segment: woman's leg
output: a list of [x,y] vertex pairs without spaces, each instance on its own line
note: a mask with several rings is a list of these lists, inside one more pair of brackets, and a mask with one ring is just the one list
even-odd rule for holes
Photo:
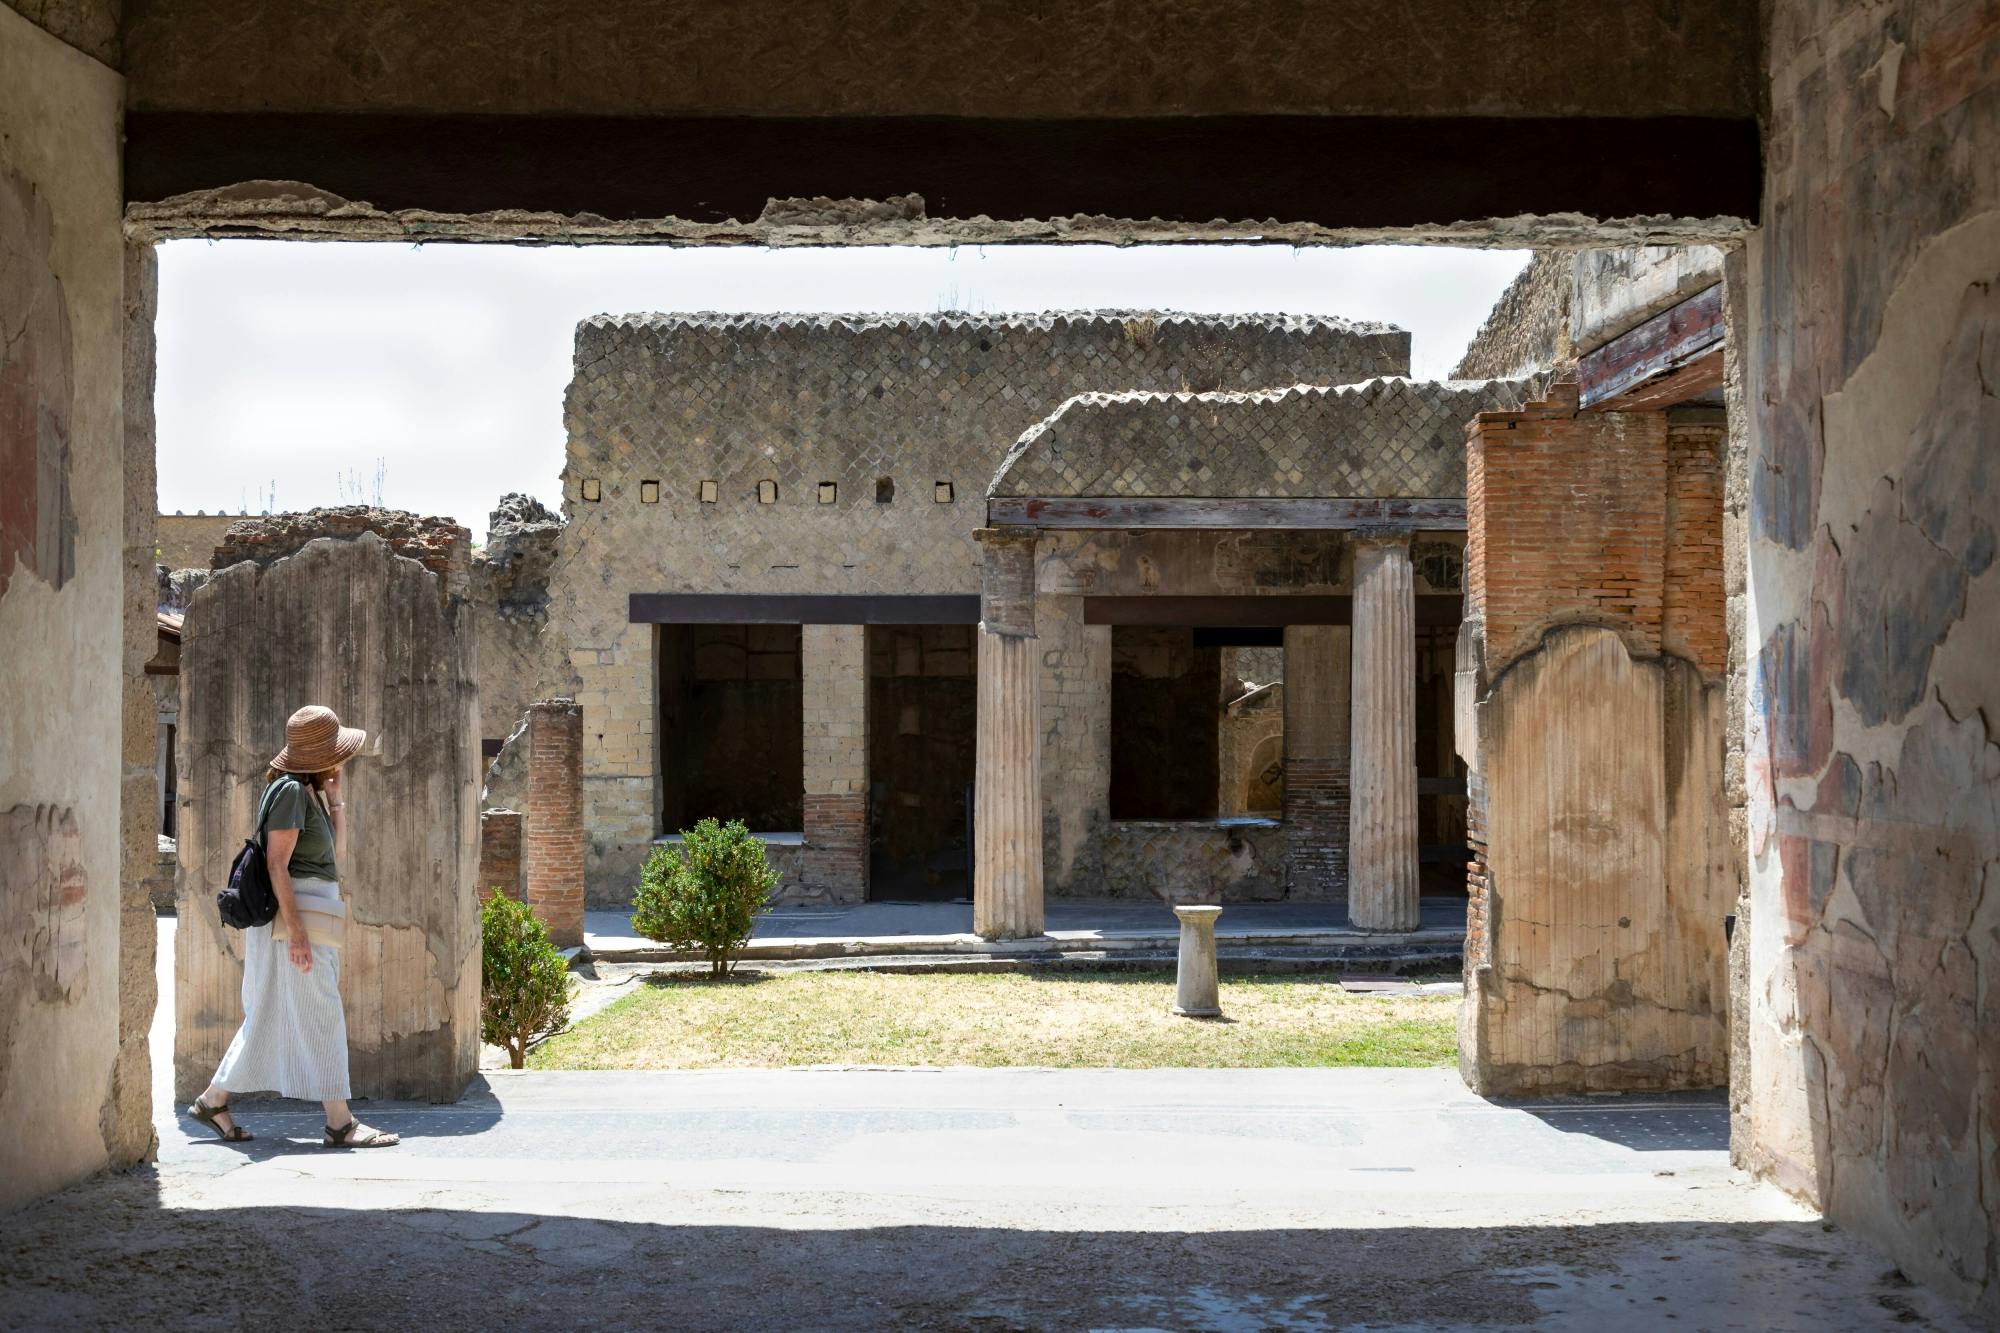
[[213,1123],[224,1136],[232,1136],[235,1132],[235,1123],[230,1112],[226,1110],[230,1096],[229,1091],[212,1082],[197,1098],[197,1102],[211,1110]]
[[[349,1146],[392,1146],[400,1141],[399,1135],[374,1129],[366,1124],[357,1123],[344,1099],[323,1100],[326,1117],[325,1124],[329,1131],[341,1134],[349,1140]],[[345,1133],[349,1126],[353,1127],[351,1133]]]

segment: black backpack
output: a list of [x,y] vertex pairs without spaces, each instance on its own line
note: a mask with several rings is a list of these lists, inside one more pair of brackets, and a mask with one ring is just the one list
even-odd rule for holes
[[261,840],[271,804],[268,798],[259,801],[262,807],[256,835],[246,840],[231,866],[227,887],[216,894],[218,913],[223,924],[236,929],[246,929],[270,924],[278,916],[279,906],[270,878],[268,866]]

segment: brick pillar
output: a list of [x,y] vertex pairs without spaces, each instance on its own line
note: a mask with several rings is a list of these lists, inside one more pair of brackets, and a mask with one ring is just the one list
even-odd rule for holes
[[524,816],[522,812],[497,808],[481,811],[481,838],[477,893],[482,906],[496,892],[518,900],[522,897],[521,863]]
[[545,925],[557,947],[574,947],[583,943],[585,845],[584,840],[581,756],[583,735],[582,708],[571,699],[539,700],[528,708],[528,792],[523,862],[526,904]]
[[829,902],[854,903],[866,901],[868,876],[868,764],[866,627],[862,625],[807,625],[802,627],[804,784],[802,877],[807,888],[820,891]]
[[974,930],[986,938],[1028,938],[1044,932],[1043,829],[1041,790],[1041,724],[1039,693],[1042,663],[1035,634],[1034,530],[980,529],[976,534],[983,547],[982,617],[978,638],[975,815]]
[[1365,534],[1356,541],[1352,639],[1352,753],[1349,852],[1349,917],[1356,928],[1408,932],[1419,925],[1414,659],[1414,585],[1408,534]]
[[1350,629],[1345,626],[1292,626],[1285,629],[1284,812],[1289,898],[1346,903],[1348,889],[1349,744],[1350,730]]

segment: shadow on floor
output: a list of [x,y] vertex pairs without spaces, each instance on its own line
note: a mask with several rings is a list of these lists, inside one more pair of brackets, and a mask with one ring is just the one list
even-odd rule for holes
[[145,1172],[70,1190],[0,1222],[0,1307],[11,1327],[165,1329],[307,1322],[316,1327],[478,1329],[573,1321],[603,1328],[1076,1328],[1323,1329],[1355,1326],[1413,1328],[1887,1327],[1937,1316],[1935,1299],[1855,1262],[1854,1244],[1816,1223],[1661,1223],[1555,1227],[1073,1231],[958,1225],[788,1226],[607,1220],[539,1213],[428,1208],[159,1208]]
[[1519,1110],[1564,1133],[1583,1135],[1638,1151],[1727,1151],[1730,1143],[1726,1093],[1720,1089],[1689,1092],[1635,1093],[1603,1098],[1583,1097],[1532,1100],[1488,1098],[1493,1104]]

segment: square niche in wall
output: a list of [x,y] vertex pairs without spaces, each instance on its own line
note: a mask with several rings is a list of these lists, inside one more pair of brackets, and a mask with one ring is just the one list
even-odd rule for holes
[[773,504],[777,501],[778,490],[776,480],[764,479],[757,482],[757,498],[759,504]]
[[719,483],[715,480],[703,480],[699,482],[698,494],[699,502],[703,504],[714,504],[718,502],[719,496]]
[[953,483],[946,481],[939,481],[934,484],[934,502],[941,504],[950,504],[954,502],[954,490]]
[[658,504],[660,491],[660,483],[656,480],[642,480],[640,486],[640,503],[647,505]]

